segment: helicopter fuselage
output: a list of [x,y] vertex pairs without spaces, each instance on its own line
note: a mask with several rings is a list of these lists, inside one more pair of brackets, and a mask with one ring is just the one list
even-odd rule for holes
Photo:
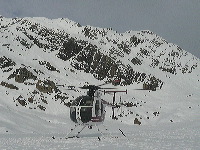
[[89,94],[85,96],[81,96],[75,99],[70,107],[70,116],[71,120],[77,124],[82,125],[86,125],[90,126],[102,124],[105,118],[105,105],[101,99],[100,94],[101,93],[97,90],[92,91],[92,90],[87,93]]

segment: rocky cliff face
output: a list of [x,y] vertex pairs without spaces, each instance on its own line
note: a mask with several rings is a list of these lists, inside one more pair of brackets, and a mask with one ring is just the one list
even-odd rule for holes
[[121,81],[120,86],[126,86],[136,84],[141,84],[141,88],[150,90],[163,89],[168,78],[192,73],[199,69],[199,59],[174,44],[168,42],[162,38],[150,31],[129,31],[125,33],[118,33],[110,28],[97,28],[89,26],[83,26],[67,19],[58,19],[52,20],[44,18],[8,18],[0,17],[0,62],[1,86],[4,88],[9,88],[16,91],[13,98],[16,105],[21,105],[33,109],[40,109],[45,111],[51,98],[52,99],[68,106],[68,102],[76,96],[75,91],[65,92],[63,89],[80,82],[92,84],[90,80],[101,82],[109,82],[116,79]]

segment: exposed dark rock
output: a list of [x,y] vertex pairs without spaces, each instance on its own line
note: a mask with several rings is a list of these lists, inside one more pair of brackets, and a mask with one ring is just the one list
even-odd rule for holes
[[153,112],[154,115],[157,116],[161,113],[158,112]]
[[141,60],[136,57],[132,59],[131,62],[135,65],[141,65],[142,64]]
[[51,71],[54,71],[61,72],[58,70],[48,62],[46,61],[39,61],[40,66],[41,65],[44,65],[47,69]]
[[138,38],[134,35],[134,37],[133,35],[130,39],[131,44],[132,42],[136,47],[139,43],[143,43],[144,41]]
[[62,102],[63,102],[69,98],[69,97],[61,95],[62,94],[56,94],[55,97],[56,100],[60,99],[61,101]]
[[156,91],[156,87],[158,87],[156,85],[149,83],[151,84],[147,83],[143,83],[143,89],[145,90],[149,90]]
[[39,94],[40,93],[36,90],[35,90],[31,93],[35,94]]
[[46,110],[46,107],[42,106],[43,105],[38,105],[37,107],[44,111]]
[[[160,66],[162,67],[159,67],[160,70],[174,74],[176,73],[176,69],[174,68],[167,68]],[[182,72],[184,73],[188,70],[185,69],[184,71],[184,68]]]
[[149,56],[150,54],[150,53],[147,49],[141,48],[140,49],[140,53],[136,54],[139,55],[140,55],[144,57],[145,56]]
[[100,30],[97,28],[92,28],[88,26],[84,27],[84,29],[82,31],[82,32],[85,36],[86,37],[90,38],[88,39],[94,39],[92,40],[97,39],[98,39],[97,35],[101,35],[102,37],[106,36],[107,32],[103,29],[104,30]]
[[0,57],[0,66],[1,70],[3,68],[14,66],[17,64],[9,58],[8,58],[4,56],[2,57]]
[[23,97],[23,96],[20,95],[16,100],[20,103],[19,104],[23,105],[21,106],[26,106],[27,105],[26,101]]
[[154,39],[149,42],[152,43],[156,48],[162,45],[163,43],[164,42],[160,42],[154,38]]
[[118,48],[124,51],[125,53],[130,54],[131,49],[130,51],[130,45],[122,41],[120,44],[117,44]]
[[96,79],[97,78],[98,80],[102,80],[107,77],[111,79],[114,78],[123,79],[122,83],[121,84],[125,85],[129,85],[133,83],[134,82],[143,82],[146,78],[151,81],[151,84],[155,84],[157,86],[162,83],[162,81],[158,79],[152,80],[151,77],[152,79],[151,75],[149,78],[145,73],[142,73],[134,71],[132,67],[128,65],[129,66],[125,66],[119,62],[120,63],[117,63],[110,57],[101,53],[97,50],[96,46],[90,44],[77,55],[73,58],[73,61],[71,65],[76,69],[81,70],[83,70],[88,73],[92,73]]
[[34,44],[29,42],[25,39],[22,38],[18,36],[16,39],[16,40],[20,42],[20,44],[27,48],[28,49],[30,49]]
[[29,97],[28,100],[28,102],[33,103],[34,99],[33,101],[33,97]]
[[158,59],[152,59],[152,63],[151,66],[155,68],[155,67],[159,65],[159,63],[160,63]]
[[2,81],[1,84],[1,85],[11,89],[13,89],[17,90],[20,89],[16,86],[12,84],[7,83]]
[[40,75],[40,74],[44,74],[41,70],[33,69],[36,73]]
[[8,78],[8,79],[15,78],[15,81],[19,83],[22,83],[26,80],[31,79],[36,80],[37,78],[37,76],[33,75],[33,73],[28,70],[24,67],[24,68],[15,69],[17,70],[12,73],[14,74],[11,74]]
[[70,39],[69,40],[64,42],[63,44],[63,48],[60,49],[58,55],[59,58],[65,61],[69,59],[73,56],[74,56],[80,52],[83,48],[82,46],[77,44],[77,42],[72,38]]
[[141,122],[137,119],[139,118],[135,118],[134,123],[135,124],[141,125]]
[[128,102],[124,104],[126,107],[133,107],[135,105],[131,102]]
[[53,89],[55,91],[57,88],[54,82],[49,80],[44,81],[38,80],[37,84],[36,82],[36,87],[40,92],[47,93],[53,93]]

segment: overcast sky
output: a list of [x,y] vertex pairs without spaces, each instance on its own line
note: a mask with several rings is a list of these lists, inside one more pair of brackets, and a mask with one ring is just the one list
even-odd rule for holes
[[46,17],[51,19],[54,18],[68,18],[73,21],[78,22],[82,25],[89,25],[97,27],[111,27],[119,32],[124,32],[130,30],[138,31],[139,30],[150,30],[167,40],[167,41],[178,45],[185,50],[191,53],[200,58],[200,0],[0,0],[0,15],[7,17]]

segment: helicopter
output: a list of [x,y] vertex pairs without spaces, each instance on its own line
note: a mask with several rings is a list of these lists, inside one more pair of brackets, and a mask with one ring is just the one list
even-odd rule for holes
[[[72,136],[75,137],[79,137],[79,135],[83,130],[84,128],[88,126],[89,129],[92,129],[93,126],[96,126],[99,132],[99,130],[97,126],[101,124],[103,124],[105,117],[106,112],[105,108],[107,105],[111,105],[113,112],[112,119],[114,119],[114,108],[118,107],[115,104],[115,94],[118,92],[126,92],[127,95],[127,90],[125,91],[105,91],[105,89],[116,89],[114,88],[102,88],[101,86],[106,84],[101,84],[103,85],[94,86],[96,85],[86,85],[79,88],[88,90],[87,93],[87,95],[83,95],[76,98],[72,103],[70,107],[70,118],[75,124],[75,125],[74,129],[71,129],[71,132],[67,134],[69,135],[77,126],[83,126],[76,136]],[[102,99],[101,98],[102,93],[102,89],[104,89],[104,94],[109,93],[114,93],[113,99],[113,103],[111,104],[108,102]]]

